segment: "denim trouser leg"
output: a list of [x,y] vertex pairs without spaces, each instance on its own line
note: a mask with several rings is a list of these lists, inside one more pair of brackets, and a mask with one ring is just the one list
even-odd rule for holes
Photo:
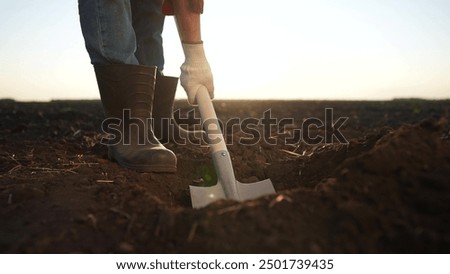
[[151,66],[157,66],[159,70],[163,71],[164,62],[162,40],[162,34],[165,16],[162,13],[162,6],[163,0],[131,0],[131,6],[133,18],[133,25],[137,41],[137,50],[135,54],[140,64]]
[[161,34],[164,18],[161,19],[161,0],[78,0],[79,7],[80,21],[87,50],[89,54],[92,64],[138,64],[162,67],[164,62],[162,54],[162,43]]

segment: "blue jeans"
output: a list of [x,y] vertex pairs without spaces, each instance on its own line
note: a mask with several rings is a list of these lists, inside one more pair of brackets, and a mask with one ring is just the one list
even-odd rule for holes
[[164,16],[161,10],[163,0],[78,0],[78,3],[81,27],[87,50],[92,64],[96,65],[101,64],[128,64],[152,66],[157,66],[159,70],[163,71],[164,61],[162,39],[161,35],[164,23]]

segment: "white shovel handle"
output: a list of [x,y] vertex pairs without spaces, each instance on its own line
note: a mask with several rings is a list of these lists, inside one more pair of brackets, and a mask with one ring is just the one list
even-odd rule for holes
[[196,93],[196,99],[205,130],[207,134],[210,147],[212,153],[220,151],[227,151],[227,149],[221,129],[210,97],[207,88],[202,85]]

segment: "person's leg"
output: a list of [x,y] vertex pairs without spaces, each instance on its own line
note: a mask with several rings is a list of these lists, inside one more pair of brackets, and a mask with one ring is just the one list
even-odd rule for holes
[[162,13],[162,6],[163,0],[131,0],[132,24],[136,35],[137,47],[135,55],[141,65],[152,66],[156,66],[160,72],[164,69],[164,57],[162,41],[162,34],[165,16]]
[[178,84],[178,78],[166,76],[159,73],[156,78],[156,82],[154,96],[154,101],[152,117],[153,117],[153,130],[154,134],[162,144],[170,143],[198,145],[202,144],[206,138],[205,132],[200,130],[196,131],[187,130],[181,127],[176,121],[173,114],[174,99]]
[[122,166],[142,172],[175,172],[177,160],[175,154],[161,145],[154,135],[151,129],[152,125],[152,113],[155,83],[155,78],[157,71],[156,67],[151,67],[139,65],[117,64],[110,64],[106,65],[95,65],[95,70],[101,96],[103,106],[105,113],[108,118],[102,124],[102,129],[115,139],[109,139],[108,146],[108,155],[110,159],[116,161]]
[[80,21],[87,50],[94,66],[98,85],[105,114],[107,118],[102,125],[102,129],[116,138],[108,143],[108,154],[111,160],[115,160],[122,166],[142,172],[176,172],[176,157],[173,152],[161,145],[155,137],[152,130],[152,112],[157,66],[140,66],[136,54],[136,36],[132,23],[132,13],[130,0],[79,0]]
[[174,143],[192,143],[199,144],[203,138],[204,131],[194,132],[186,131],[177,124],[173,116],[173,105],[179,78],[163,76],[162,72],[164,68],[164,58],[162,34],[165,16],[162,13],[162,8],[163,0],[131,0],[131,6],[133,18],[133,26],[136,34],[137,46],[136,56],[140,64],[158,67],[159,72],[156,78],[156,82],[152,117],[154,121],[153,130],[156,137],[163,143],[171,142]]
[[136,36],[132,24],[132,14],[130,0],[78,0],[81,29],[85,40],[86,48],[89,54],[92,64],[130,64],[137,65],[139,63],[135,55],[137,45]]

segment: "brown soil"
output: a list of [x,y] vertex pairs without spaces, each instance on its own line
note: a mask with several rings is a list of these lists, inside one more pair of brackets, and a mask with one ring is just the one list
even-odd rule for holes
[[[242,203],[220,201],[200,210],[191,209],[188,185],[215,176],[207,148],[198,146],[166,145],[178,155],[178,174],[143,174],[124,169],[107,159],[105,147],[99,144],[101,136],[100,126],[103,116],[99,101],[58,101],[47,103],[21,103],[9,100],[0,100],[0,252],[6,253],[450,253],[450,142],[448,121],[450,101],[397,100],[385,102],[251,101],[215,101],[215,107],[222,122],[235,117],[260,117],[269,108],[275,118],[293,117],[299,127],[304,118],[315,117],[324,119],[324,108],[333,108],[335,117],[345,116],[350,118],[341,129],[349,144],[336,143],[309,145],[302,143],[269,145],[262,142],[252,146],[235,144],[230,146],[237,179],[247,183],[270,177],[277,191],[276,195]],[[271,129],[273,139],[280,140],[293,130],[288,128],[284,133]],[[191,108],[183,102],[176,102],[184,116]],[[244,132],[228,132],[228,137],[242,136]],[[322,134],[321,128],[313,134]]]

